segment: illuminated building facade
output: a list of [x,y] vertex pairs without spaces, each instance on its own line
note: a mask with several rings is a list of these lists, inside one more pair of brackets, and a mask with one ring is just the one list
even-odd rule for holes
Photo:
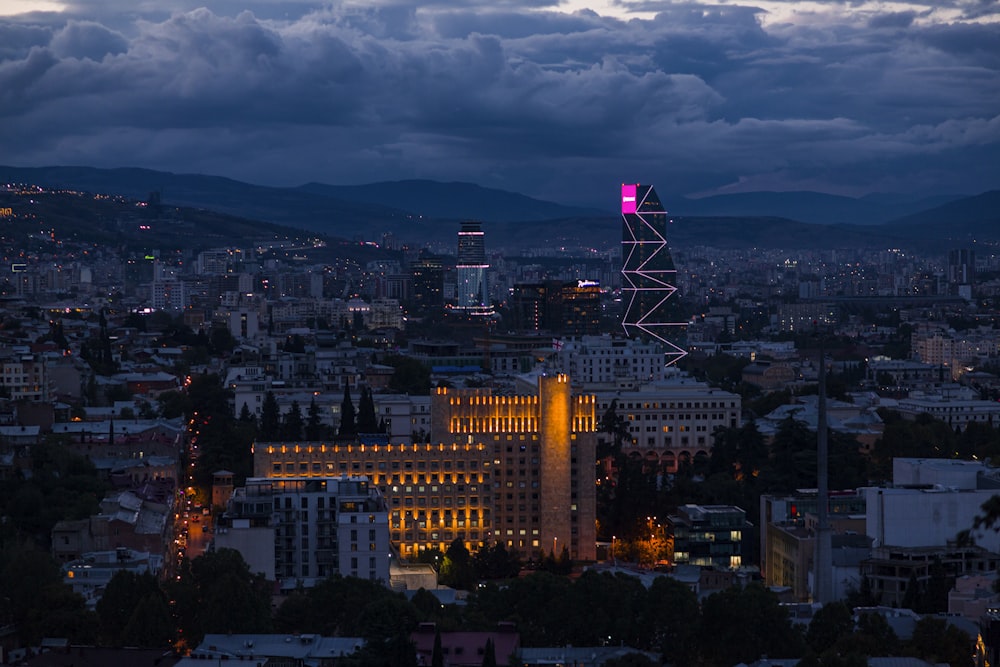
[[463,222],[458,235],[456,270],[456,295],[455,308],[467,314],[481,316],[494,314],[489,295],[488,278],[487,273],[490,265],[486,262],[484,234],[479,222]]
[[597,421],[594,396],[573,396],[567,375],[540,377],[538,394],[494,397],[488,390],[435,389],[431,397],[431,444],[384,444],[256,443],[253,474],[272,478],[347,474],[368,476],[388,499],[390,536],[405,558],[430,548],[445,550],[454,539],[461,539],[470,550],[500,541],[510,550],[529,556],[567,549],[573,560],[593,560],[596,556],[596,501],[595,470]]
[[667,348],[666,357],[669,365],[687,354],[685,350],[673,342],[682,333],[685,322],[679,321],[670,298],[676,291],[676,271],[666,239],[666,213],[653,187],[648,185],[625,184],[621,185],[623,236],[622,296],[625,307],[622,324],[628,337],[643,337],[658,340]]

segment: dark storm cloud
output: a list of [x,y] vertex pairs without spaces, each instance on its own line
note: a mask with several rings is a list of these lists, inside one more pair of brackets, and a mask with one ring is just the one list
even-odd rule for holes
[[64,28],[55,33],[49,45],[54,55],[59,58],[87,58],[98,61],[107,55],[114,55],[126,52],[128,48],[127,40],[119,33],[97,23],[86,21],[70,21]]
[[51,40],[52,30],[46,27],[31,25],[22,25],[15,23],[3,23],[0,18],[0,62],[24,58],[32,47],[46,45]]
[[917,11],[906,11],[882,14],[873,16],[869,21],[868,25],[873,28],[909,28],[917,16]]
[[476,4],[368,3],[358,7],[275,2],[219,2],[174,13],[139,13],[134,4],[76,3],[64,14],[0,19],[0,142],[6,163],[126,165],[221,174],[263,183],[355,182],[418,177],[470,181],[568,201],[581,201],[581,192],[604,192],[625,179],[665,183],[664,191],[680,194],[725,187],[818,188],[832,191],[903,190],[975,191],[995,186],[1000,175],[1000,61],[1000,31],[995,23],[933,22],[919,5],[889,13],[832,2],[840,13],[806,21],[767,21],[779,8],[660,3],[655,18],[605,17],[591,11],[564,13],[544,10],[550,3],[494,2]]

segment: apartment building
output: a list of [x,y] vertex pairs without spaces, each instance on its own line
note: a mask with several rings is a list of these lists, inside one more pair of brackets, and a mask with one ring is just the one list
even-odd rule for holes
[[315,477],[298,476],[285,478],[248,478],[245,487],[235,488],[225,512],[216,522],[215,548],[232,548],[240,551],[252,571],[262,573],[267,579],[279,582],[283,590],[306,586],[336,574],[389,582],[390,551],[387,508],[382,494],[366,477]]

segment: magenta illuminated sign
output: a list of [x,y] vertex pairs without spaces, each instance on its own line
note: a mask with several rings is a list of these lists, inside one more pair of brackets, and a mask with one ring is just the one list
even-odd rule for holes
[[622,197],[622,214],[635,214],[637,209],[636,194],[637,186],[634,184],[623,184],[621,189]]

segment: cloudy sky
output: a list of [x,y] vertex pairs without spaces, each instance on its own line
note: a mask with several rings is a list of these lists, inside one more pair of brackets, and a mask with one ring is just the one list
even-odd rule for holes
[[662,197],[762,190],[810,190],[853,195],[875,192],[971,194],[1000,187],[1000,5],[997,0],[763,0],[568,0],[375,0],[323,3],[293,0],[0,0],[0,164],[23,166],[61,165],[130,166],[221,175],[261,184],[295,185],[311,181],[346,184],[413,178],[473,182],[567,203],[615,205],[620,182],[653,182]]

